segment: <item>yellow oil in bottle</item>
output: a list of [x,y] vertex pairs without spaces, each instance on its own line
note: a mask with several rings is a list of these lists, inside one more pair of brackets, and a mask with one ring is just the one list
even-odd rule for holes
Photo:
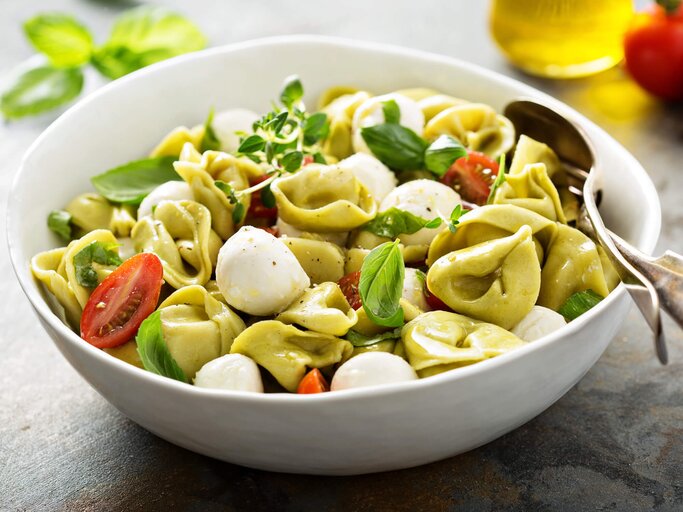
[[555,78],[568,78],[589,75],[612,67],[623,58],[623,36],[633,13],[632,0],[493,0],[490,15],[491,32],[496,42],[513,64],[532,74]]

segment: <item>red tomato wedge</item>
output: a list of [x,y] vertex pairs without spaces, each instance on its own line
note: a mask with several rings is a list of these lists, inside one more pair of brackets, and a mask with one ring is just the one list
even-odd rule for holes
[[426,301],[433,310],[439,310],[452,312],[453,310],[449,307],[440,299],[434,295],[425,287],[424,295]]
[[163,280],[163,269],[160,259],[152,253],[140,253],[125,261],[96,287],[85,306],[80,325],[82,339],[99,348],[112,348],[127,342],[135,336],[140,325],[156,308]]
[[[261,198],[261,189],[251,194],[251,201],[247,214],[255,218],[263,218],[272,220],[273,224],[277,218],[278,212],[276,207],[269,208],[264,205]],[[270,177],[266,175],[263,175],[251,181],[249,186],[253,186],[264,181]]]
[[362,304],[359,292],[360,271],[356,271],[343,276],[337,283],[352,308],[356,310],[363,306]]
[[468,156],[456,160],[446,173],[440,180],[443,183],[454,188],[465,201],[479,205],[484,205],[488,198],[491,186],[495,180],[499,170],[499,166],[497,162],[486,155],[482,153],[468,150]]
[[300,382],[296,392],[299,394],[312,394],[325,392],[329,391],[329,386],[326,380],[320,371],[316,368],[307,373]]

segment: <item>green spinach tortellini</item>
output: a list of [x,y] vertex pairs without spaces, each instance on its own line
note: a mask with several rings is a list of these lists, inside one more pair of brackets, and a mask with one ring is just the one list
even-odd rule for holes
[[310,279],[313,284],[317,284],[327,282],[336,282],[345,274],[344,269],[345,256],[342,250],[335,244],[326,241],[295,237],[282,237],[281,239],[284,243],[292,252]]
[[544,163],[548,176],[551,178],[562,170],[562,166],[556,154],[550,147],[523,134],[519,137],[509,169],[509,175],[515,175],[523,172],[526,165]]
[[136,221],[136,208],[130,205],[114,205],[101,195],[92,193],[85,193],[76,197],[66,205],[65,209],[71,216],[71,224],[76,227],[78,236],[82,235],[97,229],[106,229],[112,232],[116,237],[128,237]]
[[370,94],[364,91],[353,92],[341,91],[346,93],[335,97],[330,90],[326,95],[333,99],[326,104],[322,110],[327,114],[329,123],[329,131],[322,145],[322,151],[324,155],[330,156],[340,161],[354,153],[352,139],[352,122],[355,111],[363,102],[370,98]]
[[30,266],[34,277],[43,284],[48,291],[52,294],[64,311],[64,319],[71,328],[75,329],[79,328],[82,311],[82,307],[77,299],[73,289],[69,284],[68,278],[66,274],[64,257],[67,251],[67,247],[63,247],[39,253],[32,258]]
[[525,342],[508,331],[496,325],[477,321],[459,314],[442,311],[433,311],[422,314],[404,326],[401,333],[402,345],[408,360],[420,377],[426,377],[471,364],[500,355],[525,345]]
[[173,156],[178,158],[184,146],[189,143],[195,148],[199,148],[204,137],[206,128],[202,125],[198,125],[190,129],[184,126],[178,127],[165,136],[161,142],[150,152],[150,157]]

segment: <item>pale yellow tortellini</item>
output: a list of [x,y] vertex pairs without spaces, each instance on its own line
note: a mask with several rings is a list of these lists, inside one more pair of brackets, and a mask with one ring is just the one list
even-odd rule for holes
[[512,204],[535,212],[551,220],[566,224],[566,219],[558,192],[548,175],[545,164],[538,163],[536,164],[528,164],[518,173],[508,175],[505,181],[495,193],[494,204]]
[[205,134],[205,129],[204,125],[198,125],[190,129],[184,126],[177,127],[164,137],[160,143],[150,152],[150,157],[172,156],[178,158],[183,148],[187,143],[191,144],[194,148],[199,149]]
[[135,340],[131,340],[123,344],[112,348],[104,348],[103,350],[114,357],[139,368],[144,370],[144,366],[137,350],[137,344]]
[[159,257],[163,265],[165,281],[174,288],[198,284],[203,285],[210,279],[222,242],[220,238],[211,228],[211,215],[206,207],[194,201],[182,200],[184,201],[163,201],[159,203],[151,216],[146,216],[137,222],[131,233],[136,252],[153,252]]
[[325,282],[306,290],[306,292],[275,319],[287,324],[297,324],[310,330],[335,336],[344,336],[356,323],[358,319],[356,311],[350,306],[338,285],[333,282]]
[[529,313],[536,302],[541,286],[541,270],[530,226],[522,226],[514,235],[489,241],[450,253],[438,259],[429,269],[427,276],[427,287],[436,296],[456,312],[510,329]]
[[398,94],[406,97],[414,101],[419,102],[419,101],[439,94],[438,91],[430,88],[422,87],[414,87],[416,88],[411,88],[396,90],[390,94]]
[[450,252],[461,249],[490,240],[505,237],[515,233],[524,225],[530,226],[534,237],[539,261],[543,261],[544,251],[548,246],[557,231],[557,223],[532,211],[509,204],[503,205],[488,205],[477,208],[462,216],[454,234],[449,230],[444,230],[437,235],[430,246],[427,259],[427,265],[432,265],[437,259]]
[[334,166],[309,165],[294,174],[276,179],[270,187],[276,200],[279,216],[287,223],[298,229],[322,232],[339,232],[348,231],[368,222],[376,215],[377,205],[368,190],[354,175],[351,171]]
[[[207,151],[201,154],[190,144],[186,144],[183,148],[178,161],[174,163],[175,170],[191,188],[195,200],[208,208],[211,214],[212,229],[224,240],[230,237],[236,230],[232,217],[233,207],[225,193],[216,186],[215,181],[222,181],[228,183],[236,190],[242,190],[249,187],[249,180],[263,174],[261,168],[253,162],[245,158],[237,158],[229,154],[218,151]],[[246,195],[241,200],[247,210],[250,203],[250,195]]]
[[350,342],[334,336],[311,331],[304,331],[276,320],[268,320],[255,323],[240,334],[233,343],[230,353],[238,353],[248,356],[271,373],[284,388],[291,392],[295,392],[299,383],[304,376],[308,368],[323,368],[336,363],[349,356],[353,349]]
[[340,247],[330,242],[305,238],[291,237],[281,237],[281,241],[290,249],[304,270],[311,280],[312,284],[317,284],[330,281],[335,282],[344,276],[344,263],[345,259],[344,254]]
[[576,229],[563,225],[558,225],[558,231],[549,247],[541,275],[542,283],[538,301],[539,305],[555,310],[559,309],[573,293],[589,289],[606,298],[610,290],[604,272],[600,255],[594,242],[581,232]]
[[69,326],[73,329],[78,329],[82,312],[82,308],[77,299],[73,290],[69,285],[65,269],[64,256],[67,251],[67,247],[62,247],[37,254],[31,259],[30,266],[32,272],[35,278],[43,284],[49,292],[53,295],[64,311],[64,318]]
[[437,93],[433,95],[427,96],[418,100],[418,104],[424,114],[425,122],[428,122],[440,113],[449,108],[468,103],[466,100],[461,99],[447,95]]
[[524,341],[501,327],[488,323],[477,321],[459,314],[442,311],[431,311],[423,314],[404,326],[402,332],[402,345],[408,360],[420,377],[426,377],[471,364],[500,355],[525,345]]
[[206,363],[230,352],[234,340],[246,327],[244,321],[224,303],[214,299],[206,289],[198,285],[191,285],[178,290],[161,303],[159,307],[163,338],[172,356],[188,378],[192,379],[198,370]]
[[79,229],[79,236],[97,229],[109,229],[116,237],[128,237],[136,221],[136,207],[129,205],[114,205],[101,195],[93,193],[84,193],[74,198],[66,205],[65,209],[71,216],[71,223]]
[[467,103],[448,108],[436,115],[425,125],[424,136],[426,140],[433,140],[442,135],[450,135],[457,139],[469,149],[482,152],[493,158],[505,153],[513,146],[515,139],[514,127],[508,119],[498,113],[490,106],[478,103]]
[[[352,141],[352,120],[355,112],[359,105],[371,97],[370,94],[364,91],[357,91],[359,92],[348,93],[337,96],[324,107],[322,111],[327,114],[329,123],[329,131],[327,136],[322,143],[322,151],[324,155],[329,155],[339,160],[346,158],[354,153]],[[333,96],[329,93],[325,93],[323,98],[327,95],[328,99]]]
[[508,174],[515,175],[523,172],[526,165],[541,163],[545,165],[548,176],[552,178],[554,175],[562,170],[562,166],[556,154],[550,147],[523,134],[521,134],[518,140],[512,160],[510,164]]

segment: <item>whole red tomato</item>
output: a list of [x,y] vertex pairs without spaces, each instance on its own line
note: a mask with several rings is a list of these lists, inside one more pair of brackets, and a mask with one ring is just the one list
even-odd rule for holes
[[653,5],[649,10],[636,15],[625,36],[625,61],[627,70],[639,85],[654,95],[666,100],[674,101],[683,99],[683,9],[678,1],[668,0],[659,0],[660,5]]

